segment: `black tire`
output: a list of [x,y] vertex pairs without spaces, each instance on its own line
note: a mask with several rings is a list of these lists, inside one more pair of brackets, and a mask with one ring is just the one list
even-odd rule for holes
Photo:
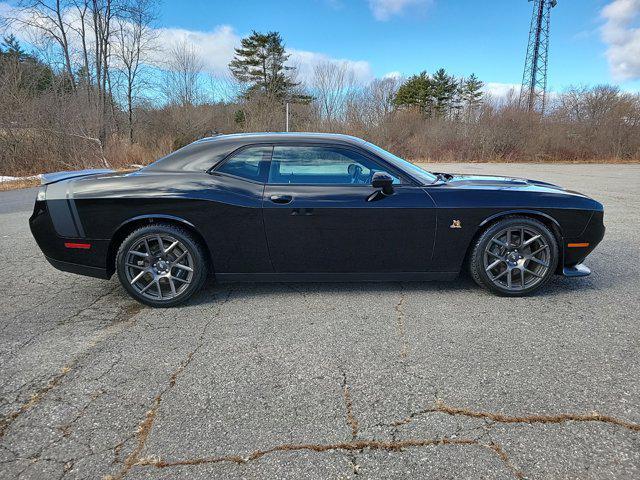
[[540,221],[526,217],[510,216],[493,224],[484,231],[473,245],[469,260],[469,268],[471,276],[477,284],[499,295],[513,297],[526,296],[536,291],[546,284],[555,273],[559,260],[558,245],[554,234]]
[[182,228],[169,224],[153,224],[135,230],[127,236],[120,246],[116,258],[116,270],[121,284],[130,295],[139,302],[152,307],[171,307],[183,303],[201,288],[207,278],[208,264],[204,248],[189,232]]

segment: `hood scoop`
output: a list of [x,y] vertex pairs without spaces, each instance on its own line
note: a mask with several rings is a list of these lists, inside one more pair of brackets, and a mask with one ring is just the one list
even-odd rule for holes
[[530,182],[525,179],[512,177],[490,176],[458,175],[454,177],[451,181],[461,185],[465,184],[481,186],[527,186]]

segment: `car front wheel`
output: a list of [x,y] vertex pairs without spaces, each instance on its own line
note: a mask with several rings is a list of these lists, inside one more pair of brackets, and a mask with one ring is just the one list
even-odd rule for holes
[[478,239],[473,248],[470,258],[470,270],[472,278],[480,285],[495,293],[506,296],[524,296],[541,288],[555,272],[558,262],[558,244],[552,232],[540,221],[525,217],[510,217],[493,224]]
[[207,276],[207,262],[202,245],[185,230],[172,225],[151,225],[134,230],[121,244],[116,257],[116,268],[120,282],[131,296],[139,302],[154,307],[171,307],[184,302],[201,288]]

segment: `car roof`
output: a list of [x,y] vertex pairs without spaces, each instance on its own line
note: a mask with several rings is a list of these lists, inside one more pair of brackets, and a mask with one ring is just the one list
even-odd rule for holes
[[213,136],[198,140],[156,161],[142,170],[147,172],[168,171],[206,171],[236,149],[253,144],[300,141],[314,143],[336,143],[344,145],[362,146],[366,143],[361,139],[348,135],[328,133],[292,132],[263,132],[261,133],[245,133]]
[[227,140],[228,141],[236,140],[240,142],[273,142],[285,140],[313,141],[318,140],[327,140],[340,141],[350,143],[364,143],[362,139],[353,136],[342,134],[312,132],[254,132],[250,133],[224,134],[203,138],[193,143],[201,143]]

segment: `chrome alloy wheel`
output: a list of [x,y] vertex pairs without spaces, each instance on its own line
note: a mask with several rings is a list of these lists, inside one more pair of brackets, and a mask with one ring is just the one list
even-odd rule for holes
[[194,276],[194,261],[191,253],[185,245],[171,235],[162,233],[143,236],[131,245],[125,256],[125,274],[132,287],[141,295],[152,300],[169,300],[178,296],[187,289]]
[[543,281],[550,267],[551,261],[551,249],[544,235],[533,227],[522,227],[514,226],[500,231],[491,238],[485,249],[483,266],[490,280],[496,287],[510,291],[519,291],[531,288]]

